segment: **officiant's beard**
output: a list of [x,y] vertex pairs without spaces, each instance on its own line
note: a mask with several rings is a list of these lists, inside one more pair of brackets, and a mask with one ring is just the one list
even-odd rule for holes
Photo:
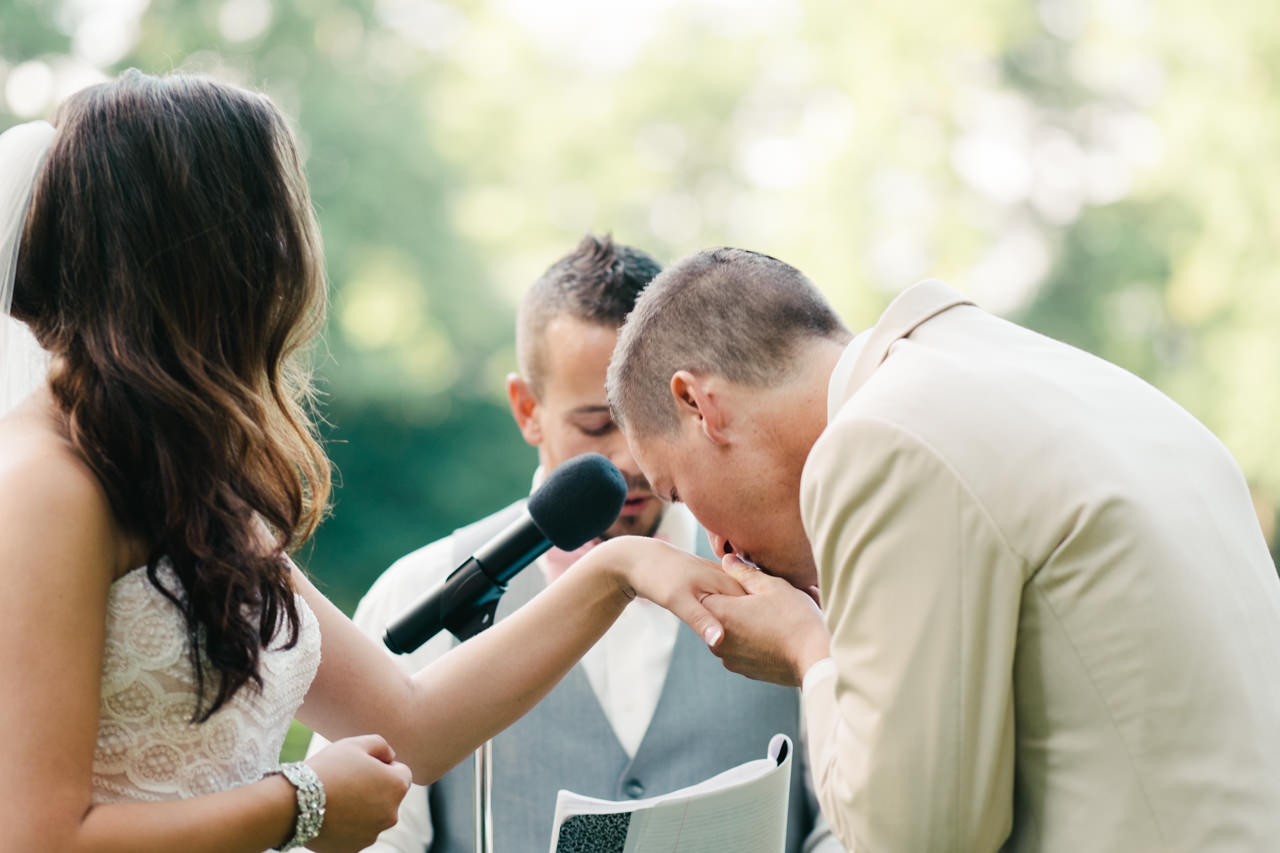
[[621,536],[636,535],[651,538],[656,535],[665,514],[665,509],[655,516],[651,523],[645,524],[646,519],[642,516],[637,516],[633,518],[620,518],[600,536],[602,541]]
[[641,505],[629,511],[628,506],[623,506],[622,515],[599,537],[604,540],[620,536],[634,535],[652,537],[656,534],[665,514],[666,506],[653,492],[647,478],[638,473],[622,472],[626,482],[628,499],[643,500]]

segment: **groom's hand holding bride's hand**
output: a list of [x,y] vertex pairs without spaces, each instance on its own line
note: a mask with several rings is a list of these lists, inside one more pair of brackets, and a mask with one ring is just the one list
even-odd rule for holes
[[799,590],[783,579],[769,575],[744,562],[734,554],[724,556],[722,567],[725,574],[731,577],[746,591],[746,595],[711,595],[702,602],[726,630],[725,638],[711,649],[729,670],[759,680],[790,686],[799,686],[811,665],[829,656],[830,640],[824,619],[813,594]]
[[721,570],[714,562],[695,556],[659,539],[635,536],[624,536],[608,540],[597,547],[599,558],[609,553],[606,563],[619,569],[618,580],[621,591],[629,598],[642,597],[660,605],[673,613],[699,634],[713,650],[723,640],[724,628],[720,621],[703,603],[709,598],[742,597],[745,591],[735,579]]

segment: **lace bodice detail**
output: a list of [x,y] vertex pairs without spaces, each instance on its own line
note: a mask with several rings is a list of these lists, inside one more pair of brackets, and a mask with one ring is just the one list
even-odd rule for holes
[[[209,793],[256,780],[275,767],[292,718],[313,680],[320,658],[320,636],[315,616],[300,597],[296,598],[300,621],[298,641],[292,649],[280,648],[288,635],[285,626],[261,656],[262,691],[246,684],[205,723],[191,724],[196,702],[194,669],[190,661],[185,621],[179,609],[151,583],[143,566],[115,580],[109,595],[99,724],[93,771],[94,802],[171,800]],[[170,567],[162,562],[158,570],[159,580],[181,597],[181,585]]]

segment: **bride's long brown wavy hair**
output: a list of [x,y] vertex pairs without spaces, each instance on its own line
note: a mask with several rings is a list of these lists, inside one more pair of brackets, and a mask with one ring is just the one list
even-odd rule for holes
[[[326,301],[317,228],[292,135],[278,110],[262,95],[197,77],[175,75],[158,78],[129,70],[113,81],[85,89],[63,103],[54,116],[56,138],[37,185],[22,244],[12,310],[56,357],[49,381],[72,444],[100,479],[121,527],[147,544],[149,579],[184,612],[197,679],[197,719],[204,720],[250,681],[261,688],[260,652],[279,633],[285,646],[297,641],[299,621],[285,554],[312,535],[324,511],[330,487],[329,467],[309,417],[311,382],[299,349],[321,329]],[[156,573],[162,557],[172,564],[183,590],[168,590]]]

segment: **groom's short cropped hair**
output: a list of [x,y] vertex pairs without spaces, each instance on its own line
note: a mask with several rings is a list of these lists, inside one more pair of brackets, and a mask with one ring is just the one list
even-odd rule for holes
[[705,375],[716,375],[740,384],[761,387],[778,385],[790,374],[797,345],[807,339],[822,338],[844,342],[852,338],[849,331],[813,284],[797,269],[771,256],[742,249],[724,247],[701,251],[674,264],[658,276],[641,295],[623,327],[608,370],[607,390],[615,420],[635,436],[667,435],[678,426],[676,406],[669,389],[670,379],[679,369]]

